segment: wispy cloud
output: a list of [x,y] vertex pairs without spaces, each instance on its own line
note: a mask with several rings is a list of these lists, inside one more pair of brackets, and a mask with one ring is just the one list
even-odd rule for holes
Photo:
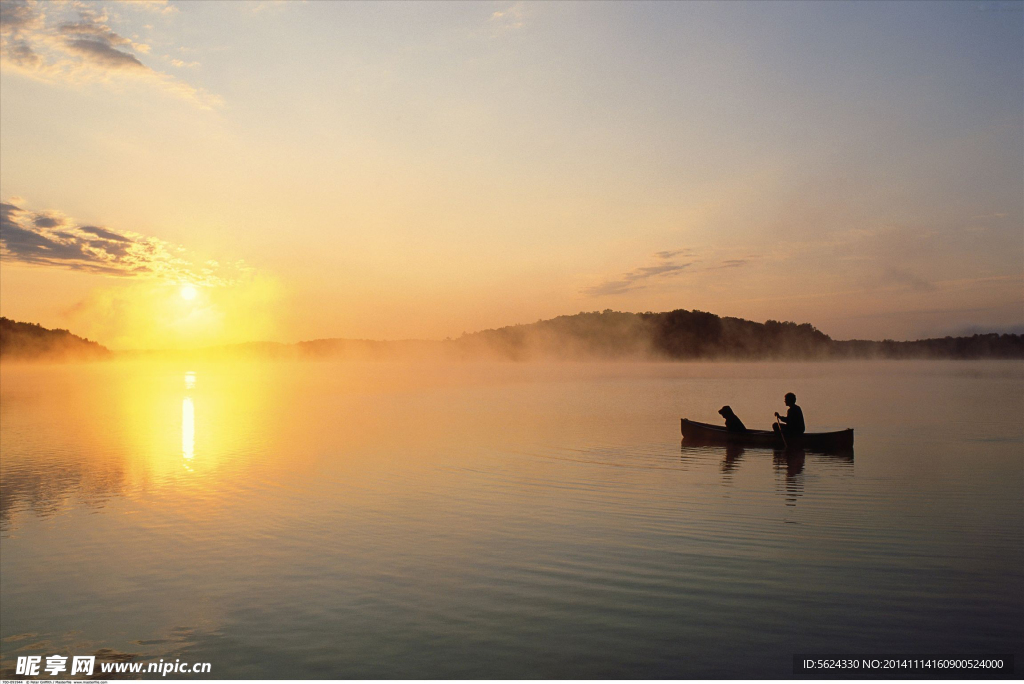
[[173,14],[179,11],[178,7],[170,3],[169,0],[122,0],[126,6],[137,8],[164,15]]
[[678,256],[693,256],[690,250],[681,249],[657,252],[653,255],[655,263],[651,265],[640,267],[628,272],[617,278],[607,280],[598,284],[581,289],[581,293],[587,296],[596,297],[622,294],[634,290],[646,287],[651,279],[668,277],[677,274],[690,267],[694,262],[682,263],[673,259]]
[[889,267],[884,270],[879,279],[879,283],[883,285],[898,285],[917,292],[926,292],[936,290],[937,286],[914,273],[904,268],[896,267]]
[[511,30],[520,29],[525,26],[525,7],[523,2],[517,2],[507,7],[493,12],[490,18],[490,22],[497,27],[503,30]]
[[734,269],[747,266],[762,258],[757,255],[745,255],[741,258],[722,259],[715,255],[705,255],[700,258],[695,250],[687,248],[681,248],[654,252],[651,257],[651,263],[634,269],[619,276],[582,289],[581,294],[593,297],[616,295],[648,287],[653,280],[675,276],[684,271],[699,273],[713,272],[722,269]]
[[654,256],[659,259],[670,259],[677,256],[694,256],[694,252],[689,249],[675,249],[677,250],[672,250],[656,252]]
[[[133,79],[145,82],[203,108],[210,108],[220,103],[219,98],[180,79],[147,66],[138,56],[149,54],[150,46],[120,35],[109,25],[110,19],[107,13],[77,0],[70,4],[78,14],[73,20],[66,16],[66,4],[45,4],[36,0],[0,0],[0,67],[46,81],[73,84],[95,81],[104,82]],[[126,6],[153,8],[165,14],[173,6],[158,2],[133,2]]]
[[212,261],[196,264],[184,256],[184,249],[161,240],[136,233],[89,225],[78,225],[59,212],[30,212],[8,202],[0,202],[0,257],[5,261],[47,266],[120,277],[155,278],[213,286],[227,284],[251,269],[241,262],[225,266]]

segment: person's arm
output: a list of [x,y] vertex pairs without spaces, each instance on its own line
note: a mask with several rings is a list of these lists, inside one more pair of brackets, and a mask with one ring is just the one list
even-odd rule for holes
[[782,416],[777,412],[775,412],[775,415],[777,419],[783,423],[788,423],[789,419],[788,417]]

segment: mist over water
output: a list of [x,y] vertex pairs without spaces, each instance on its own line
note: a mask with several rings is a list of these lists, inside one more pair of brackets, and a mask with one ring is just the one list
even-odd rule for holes
[[[74,365],[0,366],[0,667],[6,675],[18,655],[75,654],[210,661],[213,677],[729,677],[790,675],[794,652],[1020,653],[1024,637],[1024,488],[1024,365],[1020,362],[604,363],[163,361]],[[686,446],[679,439],[679,418],[718,423],[717,408],[728,403],[750,428],[768,428],[785,392],[796,392],[811,431],[856,428],[855,455],[783,457],[768,450]]]

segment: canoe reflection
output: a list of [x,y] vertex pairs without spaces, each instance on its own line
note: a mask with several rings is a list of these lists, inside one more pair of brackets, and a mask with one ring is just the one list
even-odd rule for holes
[[739,464],[745,452],[745,447],[738,444],[730,444],[725,447],[725,455],[721,464],[721,470],[723,474],[732,472]]
[[[701,462],[707,463],[710,458],[720,458],[720,471],[725,482],[730,482],[743,461],[752,458],[755,463],[759,461],[758,457],[772,455],[772,468],[784,492],[787,505],[795,505],[796,499],[803,495],[805,467],[819,467],[833,469],[851,470],[854,462],[854,452],[850,450],[839,453],[825,453],[809,451],[801,449],[775,450],[756,448],[748,448],[740,444],[714,445],[696,445],[684,439],[681,443],[681,463],[688,469]],[[704,454],[703,458],[698,454]]]
[[784,475],[784,481],[785,501],[787,506],[795,506],[797,498],[803,495],[804,485],[804,479],[803,474],[806,456],[804,450],[778,450],[773,452],[773,466],[777,475]]

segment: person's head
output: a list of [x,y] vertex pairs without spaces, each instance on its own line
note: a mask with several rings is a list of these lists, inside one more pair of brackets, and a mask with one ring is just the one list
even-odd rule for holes
[[796,401],[796,395],[793,393],[787,393],[784,398],[784,401],[787,406],[791,406],[795,405]]
[[718,413],[724,417],[727,418],[733,415],[735,415],[733,411],[730,406],[726,405],[721,408]]

